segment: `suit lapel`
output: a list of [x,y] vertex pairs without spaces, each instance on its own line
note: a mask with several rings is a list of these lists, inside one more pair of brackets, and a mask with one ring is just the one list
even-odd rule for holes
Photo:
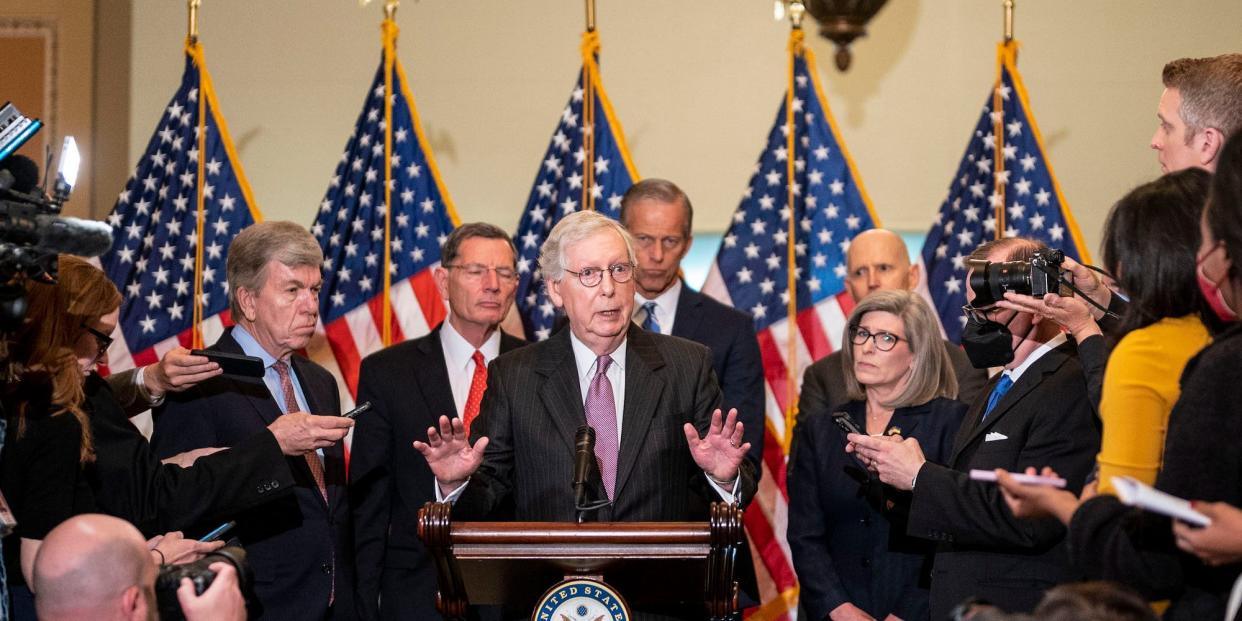
[[542,378],[542,383],[538,390],[538,394],[556,429],[566,445],[566,450],[573,450],[574,438],[578,427],[586,423],[581,390],[577,373],[577,368],[569,338],[569,329],[562,329],[552,336],[548,343],[546,355],[539,358],[533,371]]
[[674,321],[672,335],[693,340],[693,335],[697,334],[697,330],[702,320],[702,313],[697,310],[702,304],[701,295],[687,287],[683,281],[682,286],[674,316]]
[[1008,414],[1016,404],[1020,403],[1025,396],[1041,384],[1045,376],[1053,373],[1070,358],[1067,350],[1062,346],[1047,352],[1039,360],[1026,370],[1008,392],[1003,395],[991,413],[983,420],[983,412],[992,391],[1000,378],[1000,374],[990,380],[986,391],[971,410],[968,416],[969,433],[961,443],[956,442],[951,463],[957,458],[958,454]]
[[631,325],[627,337],[627,359],[625,365],[625,399],[621,431],[622,439],[617,465],[617,477],[614,496],[619,497],[632,471],[657,409],[665,385],[658,372],[665,364],[652,336],[636,326]]
[[[420,339],[417,346],[417,351],[421,359],[416,360],[411,370],[417,386],[434,388],[425,392],[426,404],[431,421],[438,421],[440,415],[446,415],[450,418],[457,418],[457,409],[454,400],[446,361],[440,337],[441,324],[426,336]],[[438,423],[423,421],[434,426]]]
[[[233,392],[244,396],[246,400],[252,407],[265,426],[272,424],[281,414],[279,407],[275,401],[275,397],[271,392],[262,378],[246,378],[230,376],[225,376],[233,385]],[[241,347],[231,335],[231,328],[222,336],[212,348],[223,352],[241,355],[246,355]]]

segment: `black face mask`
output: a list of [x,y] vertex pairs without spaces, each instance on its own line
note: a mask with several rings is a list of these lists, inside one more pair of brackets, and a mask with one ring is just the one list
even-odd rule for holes
[[980,322],[976,320],[973,313],[967,313],[967,322],[961,337],[962,345],[973,367],[980,369],[1005,366],[1014,360],[1014,349],[1012,341],[1012,334],[1008,328],[1009,323],[1017,317],[1016,313],[1004,324],[990,320]]

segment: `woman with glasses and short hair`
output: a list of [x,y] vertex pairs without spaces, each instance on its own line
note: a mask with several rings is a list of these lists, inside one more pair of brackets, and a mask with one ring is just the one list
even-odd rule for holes
[[[929,578],[925,570],[934,547],[931,542],[905,536],[910,494],[883,484],[861,457],[845,451],[847,422],[834,420],[834,412],[813,413],[794,431],[799,447],[788,467],[789,515],[788,537],[801,587],[800,600],[812,619],[852,620],[929,619]],[[920,296],[906,290],[872,292],[850,314],[844,337],[843,361],[849,402],[840,408],[844,418],[865,434],[917,438],[929,461],[946,462],[955,436],[968,406],[952,399],[958,384],[941,339],[937,316]]]

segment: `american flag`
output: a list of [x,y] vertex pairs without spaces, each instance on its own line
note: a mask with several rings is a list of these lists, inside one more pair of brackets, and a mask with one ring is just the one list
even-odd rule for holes
[[[352,132],[341,155],[311,230],[324,251],[324,282],[320,310],[324,338],[315,338],[308,350],[312,359],[331,370],[344,385],[341,395],[349,408],[357,388],[360,359],[384,347],[383,328],[386,204],[385,173],[390,170],[391,215],[387,244],[390,280],[391,343],[424,335],[446,316],[446,309],[432,279],[432,268],[440,263],[440,247],[456,225],[456,216],[423,133],[403,69],[395,57],[397,26],[390,20],[383,21],[384,54]],[[385,120],[385,58],[392,62],[390,80],[391,128]],[[390,136],[390,153],[386,156],[386,136]]]
[[624,142],[622,130],[602,85],[598,65],[599,41],[596,31],[587,31],[582,40],[583,67],[570,99],[563,111],[538,172],[515,236],[518,253],[519,282],[516,301],[528,340],[543,340],[549,336],[556,314],[538,275],[539,250],[549,231],[562,217],[585,207],[615,218],[619,215],[622,196],[638,177]]
[[[785,470],[789,440],[790,382],[798,383],[806,366],[838,348],[852,302],[844,288],[846,252],[853,236],[878,224],[869,200],[832,117],[816,75],[813,53],[802,45],[802,31],[796,28],[791,35],[792,99],[787,92],[748,185],[702,291],[753,315],[767,379],[766,435],[759,493],[743,517],[751,543],[758,551],[756,567],[763,605],[747,617],[751,619],[794,619],[796,608],[797,582],[786,537],[788,495],[786,489]],[[795,249],[795,322],[789,321],[789,246]],[[792,107],[792,126],[787,116],[788,104]],[[790,351],[791,331],[796,348]]]
[[1025,88],[1016,68],[1016,41],[998,45],[999,77],[988,95],[961,162],[924,243],[921,260],[928,295],[949,339],[958,343],[966,320],[961,310],[968,285],[966,259],[979,244],[996,238],[999,230],[1005,237],[1022,236],[1037,239],[1079,261],[1089,253],[1048,162]]
[[[111,372],[156,362],[164,353],[178,345],[192,345],[196,289],[196,253],[201,250],[202,342],[212,344],[230,323],[225,261],[230,242],[242,229],[261,219],[220,111],[204,61],[201,43],[187,43],[185,69],[181,85],[164,111],[149,144],[107,219],[114,232],[114,247],[100,258],[101,266],[124,296],[116,338],[107,362]],[[197,216],[201,201],[203,219],[200,232]]]

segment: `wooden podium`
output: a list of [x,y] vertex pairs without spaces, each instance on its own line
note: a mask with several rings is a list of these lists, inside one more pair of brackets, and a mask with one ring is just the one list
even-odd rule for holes
[[703,602],[702,610],[711,621],[733,620],[738,613],[738,586],[734,579],[734,564],[738,547],[744,545],[741,509],[722,502],[712,503],[709,522],[603,522],[585,523],[541,522],[451,522],[451,504],[429,502],[420,510],[417,531],[432,556],[438,575],[437,609],[449,620],[464,619],[469,604],[503,604],[530,611],[543,592],[567,579],[586,578],[604,582],[617,590],[633,608]]

